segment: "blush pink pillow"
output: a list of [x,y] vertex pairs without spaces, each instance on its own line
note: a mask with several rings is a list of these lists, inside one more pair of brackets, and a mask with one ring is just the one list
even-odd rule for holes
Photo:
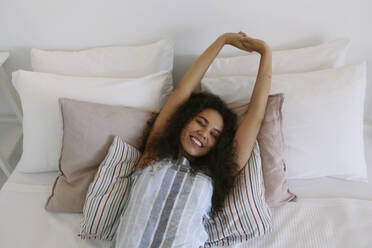
[[[296,195],[290,192],[288,184],[285,178],[285,171],[286,169],[283,157],[283,148],[284,146],[282,128],[282,106],[284,99],[284,95],[282,94],[269,95],[264,119],[257,138],[260,146],[265,190],[265,197],[266,201],[270,207],[274,207],[279,206],[296,199]],[[243,120],[248,109],[248,104],[229,104],[229,106],[238,116],[238,124]]]
[[92,182],[100,164],[106,156],[107,151],[115,136],[119,136],[129,144],[138,148],[140,144],[140,139],[149,119],[154,115],[154,113],[134,108],[93,103],[63,98],[59,100],[63,121],[63,136],[62,149],[59,166],[59,174],[53,186],[52,193],[47,202],[45,208],[50,211],[59,212],[74,212],[78,213],[82,212],[85,199],[90,183]]

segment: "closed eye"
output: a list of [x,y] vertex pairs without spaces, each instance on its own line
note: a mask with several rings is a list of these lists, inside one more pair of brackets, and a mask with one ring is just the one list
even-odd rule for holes
[[[208,122],[204,117],[200,116],[200,117],[196,119],[197,123],[203,127],[205,127],[206,126]],[[216,129],[213,129],[216,131],[211,132],[211,136],[216,139],[220,136],[220,131]]]
[[211,134],[216,140],[219,136],[220,135],[213,133],[211,133]]
[[[210,122],[206,119],[206,118],[202,116],[198,116],[198,117],[197,121],[198,119],[201,123],[202,121],[200,120],[203,120],[205,126],[206,125]],[[219,135],[221,132],[221,131],[215,128],[214,129]]]
[[197,122],[198,123],[202,126],[205,127],[206,123],[205,123],[199,119],[196,120]]

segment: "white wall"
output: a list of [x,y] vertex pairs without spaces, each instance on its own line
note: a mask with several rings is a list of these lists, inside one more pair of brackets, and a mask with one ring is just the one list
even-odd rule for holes
[[[235,1],[211,0],[187,0],[183,1],[171,0],[146,1],[142,0],[62,0],[58,1],[48,0],[0,0],[0,50],[8,50],[12,53],[5,65],[9,72],[20,68],[29,69],[29,48],[34,47],[49,49],[76,49],[103,45],[147,43],[165,36],[175,41],[175,80],[179,80],[196,57],[221,33],[230,31],[235,32],[242,30],[251,36],[263,39],[269,43],[274,49],[291,48],[317,44],[323,41],[346,36],[351,38],[352,42],[347,59],[348,63],[367,60],[368,64],[368,71],[372,71],[372,35],[371,31],[372,17],[372,2],[368,0],[303,0],[299,1],[289,0],[274,1],[262,0],[239,0]],[[371,76],[367,87],[366,118],[372,120],[372,89]],[[9,112],[9,107],[1,100],[0,113]]]

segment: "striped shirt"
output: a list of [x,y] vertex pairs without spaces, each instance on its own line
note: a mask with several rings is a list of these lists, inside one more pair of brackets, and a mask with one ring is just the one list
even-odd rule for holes
[[203,218],[206,217],[211,209],[211,199],[213,191],[212,181],[210,177],[199,172],[195,175],[191,175],[189,162],[184,156],[176,160],[167,159],[151,163],[150,165],[134,173],[131,177],[132,188],[130,193],[129,200],[124,208],[124,212],[121,218],[116,240],[115,246],[119,248],[160,248],[181,247],[196,248],[203,246],[208,237],[203,225]]

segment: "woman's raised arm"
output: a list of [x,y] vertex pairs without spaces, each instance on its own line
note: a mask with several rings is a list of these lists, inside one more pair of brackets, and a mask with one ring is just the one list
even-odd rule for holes
[[137,170],[146,164],[147,157],[151,157],[152,155],[148,153],[148,146],[155,137],[162,134],[165,130],[166,124],[169,119],[175,112],[178,107],[188,100],[195,88],[199,85],[201,80],[211,64],[224,45],[227,44],[234,46],[243,50],[251,51],[243,45],[243,39],[247,39],[246,38],[244,33],[225,33],[218,37],[199,57],[188,70],[177,87],[172,93],[157,117],[147,139],[144,153],[136,167]]
[[155,135],[159,135],[163,132],[166,125],[167,121],[174,113],[178,107],[188,100],[194,90],[199,84],[202,78],[210,65],[219,52],[225,44],[225,36],[221,35],[205,50],[193,64],[189,69],[182,79],[177,87],[172,93],[163,107],[154,123],[153,127],[149,136],[147,144],[149,144],[149,140]]
[[243,38],[243,35],[235,33],[225,33],[218,37],[198,58],[189,69],[184,76],[177,87],[172,93],[163,107],[154,123],[153,127],[146,143],[146,148],[150,142],[155,135],[161,135],[165,130],[166,124],[168,120],[174,113],[178,107],[188,100],[194,90],[200,83],[200,82],[208,68],[225,44],[230,44],[231,41],[238,36],[238,37]]
[[174,114],[178,107],[188,100],[192,93],[195,88],[197,87],[208,68],[214,59],[225,44],[226,40],[226,36],[223,34],[216,39],[199,57],[193,64],[186,73],[177,87],[172,93],[164,106],[161,110],[155,121],[148,137],[146,143],[143,155],[135,166],[134,171],[135,171],[143,167],[153,158],[153,154],[149,150],[149,145],[153,139],[157,136],[162,134],[165,130],[167,122],[172,115]]
[[161,134],[164,130],[167,121],[172,115],[180,105],[187,101],[196,87],[200,84],[200,82],[208,68],[225,44],[231,45],[243,50],[249,51],[250,48],[245,46],[242,42],[246,39],[246,35],[241,32],[237,33],[227,33],[223,34],[216,39],[199,57],[193,64],[189,69],[182,79],[178,86],[172,93],[169,98],[167,102],[161,111],[155,122],[152,130],[150,134],[149,139],[150,140],[152,135]]
[[258,133],[260,129],[262,121],[263,121],[271,85],[272,69],[272,53],[270,47],[263,41],[246,37],[244,45],[252,51],[255,51],[261,54],[260,64],[256,81],[246,116],[245,117],[238,128],[234,138],[234,145],[236,145],[236,155],[237,153],[236,162],[240,168],[236,173],[236,174],[244,167],[252,153]]

